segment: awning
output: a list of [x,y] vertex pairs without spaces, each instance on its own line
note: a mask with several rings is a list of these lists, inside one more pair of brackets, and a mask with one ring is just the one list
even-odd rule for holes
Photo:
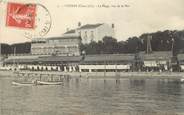
[[144,66],[147,67],[158,67],[157,63],[155,62],[157,61],[144,61]]

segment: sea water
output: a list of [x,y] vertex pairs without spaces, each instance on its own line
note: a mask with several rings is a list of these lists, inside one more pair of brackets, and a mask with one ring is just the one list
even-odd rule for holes
[[113,78],[109,79],[105,79],[77,78],[65,79],[63,85],[59,85],[51,86],[47,85],[39,86],[15,86],[11,85],[12,79],[13,78],[0,76],[0,115],[184,115],[184,84],[182,84],[178,81],[165,80],[157,79],[117,79]]

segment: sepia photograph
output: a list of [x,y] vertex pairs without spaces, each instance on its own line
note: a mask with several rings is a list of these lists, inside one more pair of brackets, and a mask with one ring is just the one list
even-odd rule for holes
[[0,0],[0,115],[184,115],[184,13],[183,0],[84,0]]

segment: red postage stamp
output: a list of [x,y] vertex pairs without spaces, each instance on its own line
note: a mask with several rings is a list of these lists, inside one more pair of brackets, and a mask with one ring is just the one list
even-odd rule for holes
[[17,27],[21,28],[34,29],[35,25],[35,21],[36,9],[36,4],[30,4],[14,3],[8,3],[7,10],[6,26]]

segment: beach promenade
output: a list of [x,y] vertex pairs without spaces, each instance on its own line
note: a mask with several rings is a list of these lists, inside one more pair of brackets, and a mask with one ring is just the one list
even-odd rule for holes
[[63,76],[67,76],[73,78],[83,77],[84,78],[138,78],[145,79],[143,78],[156,79],[184,79],[184,72],[67,72],[49,71],[13,71],[0,71],[0,76],[4,76],[15,77],[19,76],[21,77],[26,76],[33,76],[31,77],[38,76],[45,76],[49,77],[50,76],[54,77]]

